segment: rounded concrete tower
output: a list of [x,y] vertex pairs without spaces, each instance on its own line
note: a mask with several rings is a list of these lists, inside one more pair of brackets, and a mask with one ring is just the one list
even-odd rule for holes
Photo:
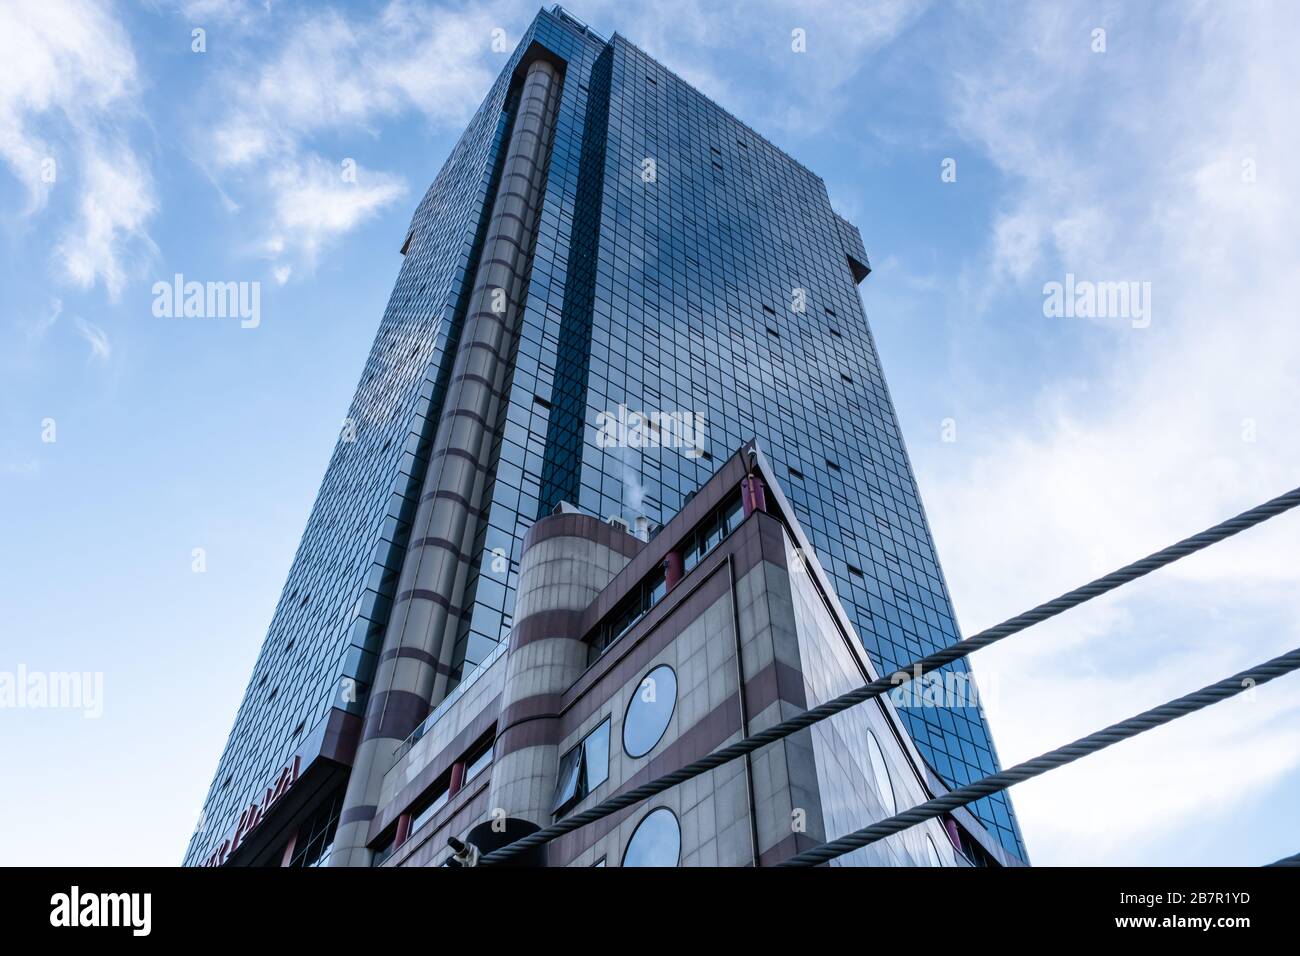
[[584,614],[602,590],[642,546],[642,542],[621,529],[583,514],[562,514],[540,519],[527,531],[522,551],[515,621],[511,634],[492,774],[489,806],[496,820],[504,819],[512,834],[538,829],[552,821],[559,759],[560,704],[565,691],[582,675],[589,663],[589,647],[584,641]]

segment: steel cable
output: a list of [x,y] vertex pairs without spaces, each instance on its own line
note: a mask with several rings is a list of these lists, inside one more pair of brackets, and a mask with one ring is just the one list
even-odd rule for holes
[[778,865],[790,867],[816,866],[928,820],[1032,778],[1224,700],[1300,668],[1300,647],[1290,652],[1172,701],[1151,709],[1008,769],[969,784],[845,836],[797,854]]
[[1108,574],[1008,620],[922,658],[890,676],[880,678],[728,746],[722,748],[669,773],[602,802],[482,856],[478,865],[497,864],[665,791],[677,785],[784,738],[868,700],[874,699],[905,683],[1111,591],[1300,505],[1299,487]]

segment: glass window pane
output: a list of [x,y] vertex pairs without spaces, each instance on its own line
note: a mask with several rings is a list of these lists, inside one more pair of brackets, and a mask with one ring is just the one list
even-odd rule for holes
[[732,533],[740,524],[744,518],[743,503],[738,497],[727,510],[724,521],[726,534]]
[[413,819],[409,831],[413,833],[429,822],[448,801],[449,791],[445,789],[432,800],[428,806]]
[[585,757],[585,785],[583,789],[584,796],[603,783],[608,777],[610,722],[607,718],[602,724],[587,737],[584,743]]
[[556,795],[553,808],[553,812],[559,812],[561,808],[573,800],[576,794],[581,767],[580,762],[582,751],[582,745],[573,748],[562,757],[559,770]]
[[469,764],[466,770],[464,779],[466,783],[474,778],[485,769],[492,762],[493,756],[493,746],[489,745],[489,747]]
[[680,828],[676,817],[669,808],[661,807],[650,812],[639,824],[629,841],[622,863],[623,867],[676,867],[679,862],[681,846]]
[[719,544],[723,534],[721,521],[719,517],[714,516],[704,531],[707,536],[702,545],[702,553],[706,554]]
[[674,670],[667,665],[660,665],[646,674],[632,695],[625,713],[623,727],[623,744],[628,755],[635,758],[648,754],[662,739],[674,712],[677,695],[677,685]]
[[606,780],[608,775],[610,719],[606,718],[597,728],[590,732],[584,740],[567,752],[561,760],[553,812],[560,813],[579,801]]

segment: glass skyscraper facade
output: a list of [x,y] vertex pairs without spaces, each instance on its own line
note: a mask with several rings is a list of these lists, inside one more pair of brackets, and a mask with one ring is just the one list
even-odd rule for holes
[[[217,772],[185,862],[207,861],[240,816],[296,754],[309,762],[323,749],[309,740],[356,733],[376,666],[444,398],[519,96],[517,68],[539,51],[564,69],[517,335],[482,491],[474,552],[466,556],[465,605],[448,657],[452,688],[510,633],[521,541],[531,523],[566,501],[595,516],[662,523],[675,514],[730,453],[753,437],[764,449],[868,653],[885,674],[960,637],[857,286],[869,270],[859,231],[834,212],[821,179],[619,35],[606,40],[558,9],[535,19],[418,207],[404,242],[402,267]],[[979,706],[901,709],[919,752],[942,779],[958,786],[999,769],[997,757]],[[687,449],[657,439],[605,448],[600,420],[655,414],[702,420],[701,442]],[[1009,801],[1000,793],[971,808],[1012,855],[1026,857]],[[337,783],[316,801],[326,809],[337,804]]]

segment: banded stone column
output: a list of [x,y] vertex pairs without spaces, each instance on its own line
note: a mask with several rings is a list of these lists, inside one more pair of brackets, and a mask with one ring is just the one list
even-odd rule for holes
[[489,811],[511,821],[526,821],[530,830],[551,823],[559,760],[560,726],[559,712],[562,695],[587,669],[589,648],[583,641],[582,623],[585,610],[643,544],[637,538],[592,517],[577,513],[542,518],[528,530],[522,555],[514,626],[511,635],[491,779]]
[[471,553],[485,508],[484,491],[496,429],[508,383],[506,377],[523,305],[521,300],[545,186],[547,160],[562,79],[554,66],[538,59],[527,68],[443,408],[366,711],[360,741],[345,795],[330,865],[369,866],[371,854],[365,845],[384,773],[391,767],[393,751],[430,711],[432,702],[444,695],[451,672],[450,657],[463,614],[467,576],[476,556]]

